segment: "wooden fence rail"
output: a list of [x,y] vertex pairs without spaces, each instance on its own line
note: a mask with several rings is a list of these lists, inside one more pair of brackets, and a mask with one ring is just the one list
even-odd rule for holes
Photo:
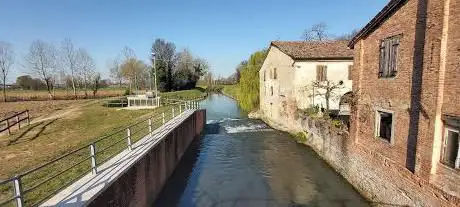
[[8,135],[11,135],[11,128],[16,125],[18,125],[18,129],[22,128],[21,127],[21,122],[26,121],[28,126],[30,124],[30,120],[29,111],[27,110],[24,111],[20,112],[10,116],[1,120],[0,121],[0,133],[1,133],[7,130],[8,131]]

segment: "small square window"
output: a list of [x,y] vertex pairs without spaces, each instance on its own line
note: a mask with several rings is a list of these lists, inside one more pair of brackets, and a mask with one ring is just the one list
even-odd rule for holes
[[380,111],[377,111],[376,116],[375,135],[375,136],[380,138],[391,143],[392,141],[394,128],[393,130],[393,113]]
[[460,168],[460,158],[459,147],[460,143],[459,134],[460,134],[458,129],[454,128],[447,127],[445,128],[444,145],[444,150],[442,162],[448,166],[454,168]]

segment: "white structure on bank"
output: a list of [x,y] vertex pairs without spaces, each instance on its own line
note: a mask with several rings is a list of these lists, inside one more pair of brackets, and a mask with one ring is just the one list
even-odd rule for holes
[[160,106],[160,97],[155,97],[152,92],[146,92],[146,94],[129,96],[127,97],[128,103],[127,109],[151,109],[156,108]]
[[294,104],[296,108],[305,109],[314,106],[322,108],[326,108],[326,101],[324,96],[318,95],[325,91],[314,86],[314,82],[326,84],[328,80],[331,84],[340,84],[339,89],[334,90],[335,95],[329,99],[330,110],[339,110],[340,98],[346,93],[351,92],[352,88],[351,72],[353,63],[353,51],[347,48],[347,41],[329,41],[325,42],[307,41],[275,41],[271,43],[267,56],[259,73],[260,81],[260,110],[267,116],[275,118],[292,109],[286,109]]

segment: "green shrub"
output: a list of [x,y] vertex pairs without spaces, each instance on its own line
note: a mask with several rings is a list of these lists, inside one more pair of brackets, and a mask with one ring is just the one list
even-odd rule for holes
[[316,117],[320,111],[319,107],[317,106],[312,106],[310,107],[302,110],[303,114],[309,117]]
[[343,125],[342,121],[333,119],[334,120],[331,120],[332,127],[333,126],[336,128],[342,128],[343,126]]
[[125,96],[130,95],[131,95],[131,92],[129,88],[126,88],[124,91],[123,95]]
[[305,143],[307,142],[307,138],[308,134],[307,132],[300,132],[296,133],[295,135],[293,135],[295,139],[298,143]]

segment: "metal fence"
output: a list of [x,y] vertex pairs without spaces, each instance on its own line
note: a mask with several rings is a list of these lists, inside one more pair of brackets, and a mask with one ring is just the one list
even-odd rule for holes
[[5,206],[15,206],[19,207],[26,206],[36,206],[48,199],[64,188],[90,172],[94,175],[98,174],[98,167],[105,162],[126,149],[132,150],[134,143],[146,136],[153,133],[153,131],[166,123],[170,120],[188,110],[193,110],[199,108],[199,103],[194,101],[166,100],[167,104],[156,110],[154,115],[125,127],[99,138],[95,139],[91,142],[77,149],[64,153],[60,156],[37,167],[6,180],[0,180],[0,207]]

